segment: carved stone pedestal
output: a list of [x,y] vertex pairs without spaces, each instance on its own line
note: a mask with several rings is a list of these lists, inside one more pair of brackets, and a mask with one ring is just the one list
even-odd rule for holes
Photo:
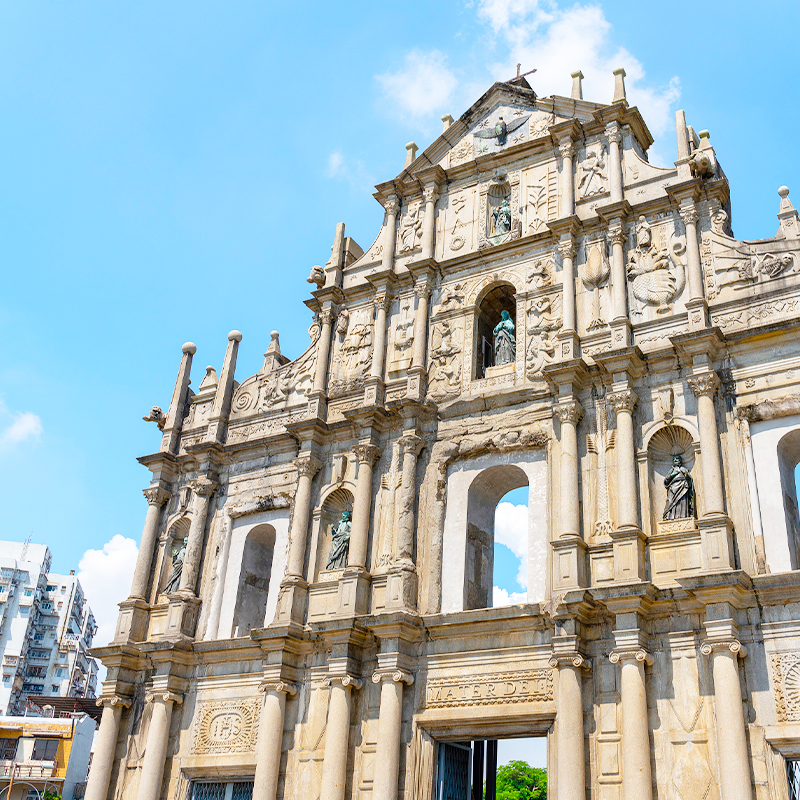
[[700,532],[702,560],[702,569],[710,571],[726,571],[734,568],[735,564],[732,521],[725,515],[707,515],[697,520],[696,524]]
[[561,361],[568,361],[579,357],[579,339],[577,333],[573,330],[560,330],[557,335],[558,345],[556,356],[556,360]]
[[336,616],[355,616],[368,613],[370,581],[370,575],[366,570],[360,567],[346,567],[338,584],[338,594]]
[[414,401],[419,403],[424,402],[426,386],[426,374],[423,368],[412,366],[408,372],[408,379],[405,399]]
[[309,417],[323,420],[327,418],[327,399],[323,393],[313,391],[309,394],[308,409]]
[[707,324],[708,308],[706,301],[702,298],[686,301],[686,307],[688,315],[688,327],[690,331],[697,330],[705,328]]
[[284,625],[291,622],[304,623],[308,594],[308,583],[298,576],[289,575],[282,581],[279,594],[275,617],[273,625]]
[[179,593],[167,594],[168,607],[166,627],[164,634],[164,638],[187,637],[194,637],[201,602],[198,598]]
[[611,321],[609,325],[611,329],[611,337],[612,349],[628,347],[632,341],[631,324],[627,318],[620,318]]
[[123,601],[119,604],[120,612],[113,643],[118,644],[144,641],[147,635],[148,615],[149,606],[145,601],[138,599],[129,599]]
[[614,583],[638,582],[646,579],[646,567],[645,552],[646,536],[640,529],[631,527],[616,529],[610,533],[613,543]]
[[367,376],[364,380],[364,408],[381,407],[384,405],[385,391],[385,387],[382,379],[374,376]]
[[416,570],[413,565],[395,564],[388,569],[386,586],[385,603],[385,609],[416,611],[417,585],[418,580]]
[[586,556],[587,546],[582,539],[576,536],[560,538],[552,543],[553,555],[553,591],[561,591],[585,587],[587,583],[586,566]]

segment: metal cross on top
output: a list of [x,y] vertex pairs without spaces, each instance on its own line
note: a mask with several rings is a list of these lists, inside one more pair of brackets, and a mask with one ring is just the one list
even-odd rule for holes
[[517,65],[517,72],[516,76],[509,81],[510,82],[521,78],[533,73],[537,71],[535,68],[525,73],[520,74],[521,66],[520,62]]

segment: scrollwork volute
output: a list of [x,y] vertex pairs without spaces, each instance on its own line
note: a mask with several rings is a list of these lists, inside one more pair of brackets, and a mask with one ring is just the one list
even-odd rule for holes
[[574,242],[570,240],[570,241],[558,242],[557,248],[562,260],[569,259],[574,259],[576,255],[576,248]]
[[623,225],[620,223],[612,223],[608,229],[608,238],[612,245],[623,245],[625,241],[625,233]]
[[149,505],[161,506],[169,499],[170,494],[165,488],[158,486],[160,487],[150,487],[143,489],[143,493]]
[[409,686],[413,684],[415,680],[413,674],[407,672],[399,669],[390,669],[388,670],[381,670],[374,672],[371,679],[373,683],[379,683],[390,680],[396,683],[404,683]]
[[679,211],[680,216],[685,226],[692,225],[696,225],[699,217],[696,207],[692,206],[690,207],[682,207]]
[[319,471],[323,463],[313,455],[301,455],[294,459],[294,464],[297,469],[299,476],[312,477]]
[[632,413],[638,402],[638,397],[632,389],[626,389],[617,392],[609,393],[606,398],[616,414],[623,413]]
[[584,415],[584,410],[581,404],[576,400],[567,400],[559,403],[553,406],[553,414],[559,419],[562,424],[570,424],[576,427]]
[[720,380],[718,376],[714,371],[709,373],[693,376],[687,380],[694,393],[697,397],[704,396],[713,397],[716,393],[720,385]]
[[747,655],[747,649],[738,639],[734,638],[729,639],[705,641],[701,645],[701,652],[705,657],[717,652],[728,652],[739,658],[745,658]]
[[633,661],[641,664],[652,665],[653,661],[652,655],[643,648],[634,648],[623,650],[614,650],[609,655],[609,660],[615,664],[627,661]]
[[378,447],[371,444],[363,443],[365,444],[359,444],[354,447],[354,453],[360,464],[364,464],[373,465],[380,457],[383,451]]

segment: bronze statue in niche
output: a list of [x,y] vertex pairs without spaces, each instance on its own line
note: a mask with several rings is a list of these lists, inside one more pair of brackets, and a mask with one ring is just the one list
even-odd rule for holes
[[347,511],[343,511],[340,521],[336,527],[331,526],[332,538],[331,548],[327,565],[325,570],[332,570],[344,568],[347,564],[349,552],[349,548],[351,533],[351,512]]
[[696,513],[695,494],[693,480],[688,469],[684,466],[681,455],[676,455],[672,458],[673,467],[665,478],[664,483],[667,490],[667,497],[663,516],[663,520],[670,520],[694,517]]

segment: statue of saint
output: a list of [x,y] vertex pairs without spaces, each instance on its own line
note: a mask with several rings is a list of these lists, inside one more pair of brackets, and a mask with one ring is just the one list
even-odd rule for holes
[[171,593],[177,591],[179,587],[185,558],[188,541],[188,536],[184,538],[180,548],[173,548],[172,564],[172,568],[167,580],[163,593]]
[[501,312],[501,320],[495,327],[493,332],[494,338],[494,365],[497,366],[510,363],[514,363],[516,359],[516,349],[515,326],[510,314],[506,309]]
[[504,198],[500,205],[495,207],[492,212],[493,230],[493,235],[498,235],[508,233],[511,229],[511,211],[508,199]]
[[684,466],[680,455],[674,455],[673,460],[673,467],[664,480],[667,491],[667,498],[663,516],[664,520],[682,519],[695,516],[695,495],[693,481],[688,469]]
[[326,570],[340,569],[346,566],[348,558],[351,533],[351,512],[343,510],[340,522],[337,527],[331,526],[332,539],[331,548],[327,565]]

